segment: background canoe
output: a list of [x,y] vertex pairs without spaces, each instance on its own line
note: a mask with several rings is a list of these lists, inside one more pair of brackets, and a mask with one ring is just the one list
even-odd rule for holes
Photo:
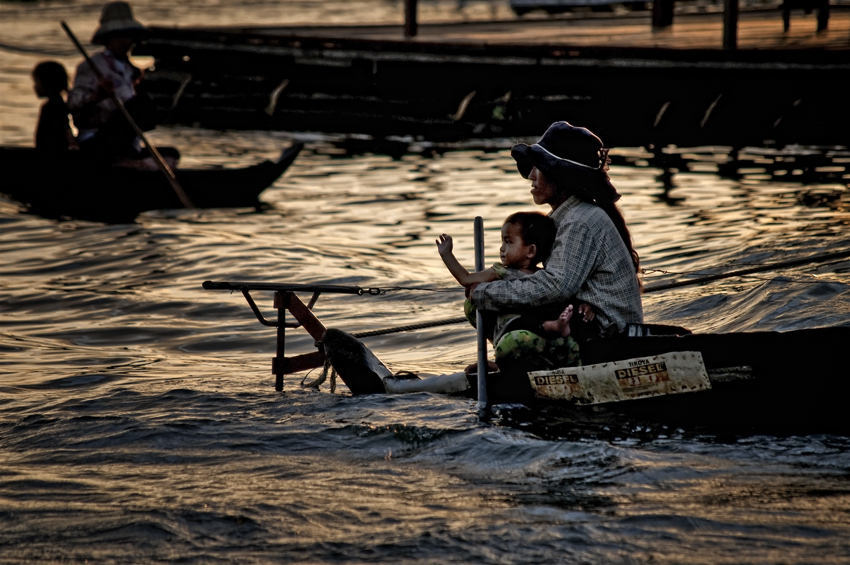
[[673,29],[653,33],[648,12],[642,16],[540,21],[471,22],[422,25],[415,40],[403,39],[400,26],[337,26],[151,27],[152,35],[133,52],[155,58],[154,68],[145,74],[144,86],[158,104],[164,124],[197,124],[216,129],[265,129],[367,134],[373,137],[420,136],[430,140],[539,136],[552,122],[564,119],[590,128],[610,146],[694,147],[708,145],[844,145],[850,121],[844,82],[850,68],[849,13],[836,10],[828,31],[816,34],[796,25],[790,34],[783,33],[780,11],[741,14],[739,50],[721,50],[722,14],[694,14],[679,16]]
[[[148,210],[182,208],[181,204],[174,191],[159,171],[143,171],[118,167],[95,167],[80,155],[73,153],[59,160],[52,159],[48,162],[32,148],[16,147],[0,147],[0,166],[4,172],[0,191],[27,205],[31,211],[45,217],[58,218],[65,217],[111,223],[131,222],[140,213]],[[249,167],[229,169],[177,169],[175,173],[179,182],[195,206],[199,208],[248,207],[257,206],[259,194],[277,180],[293,162],[304,145],[299,143],[287,148],[275,161],[267,160]]]

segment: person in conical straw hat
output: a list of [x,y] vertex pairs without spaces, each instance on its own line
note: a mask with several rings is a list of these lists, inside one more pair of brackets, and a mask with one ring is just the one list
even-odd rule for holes
[[[558,313],[577,301],[589,304],[595,313],[593,326],[585,329],[584,338],[620,335],[631,324],[643,324],[639,259],[623,216],[616,204],[620,196],[608,177],[608,152],[599,137],[587,129],[561,121],[551,125],[536,144],[515,144],[511,152],[521,176],[531,181],[531,195],[535,204],[548,206],[557,229],[556,240],[542,270],[515,280],[500,280],[467,287],[469,299],[477,310],[498,312],[549,309],[549,320],[558,318]],[[539,357],[540,351],[551,349],[547,343],[546,328],[541,327],[539,332],[523,330],[506,334],[496,346],[498,357],[528,366],[529,356]]]
[[136,133],[118,109],[112,95],[119,97],[142,131],[153,129],[156,124],[156,110],[150,98],[136,91],[143,72],[131,63],[129,56],[134,45],[149,33],[144,25],[136,20],[129,3],[118,1],[104,5],[98,27],[92,36],[92,43],[104,46],[103,50],[90,57],[103,78],[99,79],[85,60],[77,67],[73,88],[69,93],[68,102],[75,124],[79,131],[78,138],[82,150],[97,158],[109,161],[133,159],[141,160],[144,156]]

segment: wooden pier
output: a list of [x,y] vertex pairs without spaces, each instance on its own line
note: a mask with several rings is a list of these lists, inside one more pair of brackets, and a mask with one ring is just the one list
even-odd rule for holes
[[[671,26],[658,29],[651,26],[651,16],[648,12],[625,15],[599,15],[538,19],[523,19],[507,21],[419,24],[417,36],[404,38],[402,26],[339,26],[250,28],[250,32],[278,36],[284,35],[364,40],[385,42],[402,41],[427,44],[485,45],[557,45],[583,47],[695,50],[722,49],[723,16],[721,12],[705,14],[679,14]],[[764,10],[740,13],[738,25],[738,50],[796,50],[803,49],[850,50],[850,6],[834,6],[827,29],[817,33],[816,13],[805,15],[802,10],[793,11],[789,32],[783,32],[782,12],[778,10]]]

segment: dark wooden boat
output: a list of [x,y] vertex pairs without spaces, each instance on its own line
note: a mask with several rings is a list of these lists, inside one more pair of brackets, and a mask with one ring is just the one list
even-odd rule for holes
[[509,4],[513,12],[519,16],[532,12],[539,11],[551,14],[559,14],[575,10],[588,9],[595,11],[612,11],[615,5],[623,5],[634,11],[648,9],[646,0],[510,0]]
[[[565,428],[609,415],[624,415],[642,421],[738,433],[761,431],[775,433],[849,432],[850,428],[847,406],[850,395],[850,371],[843,347],[850,339],[850,327],[833,327],[782,332],[750,332],[714,334],[656,335],[602,339],[583,344],[582,357],[585,365],[609,365],[613,362],[683,352],[700,352],[709,382],[708,389],[596,403],[575,399],[556,399],[543,397],[532,386],[533,376],[524,371],[488,374],[487,397],[490,404],[525,405],[525,421],[541,424],[537,416],[544,414],[545,425],[551,433],[553,421]],[[325,353],[353,394],[371,394],[392,391],[376,357],[358,340],[336,329],[327,329],[324,340]],[[466,389],[455,393],[477,399],[477,383],[473,374]],[[411,391],[421,390],[440,391],[427,386],[428,378],[406,386]]]
[[215,129],[272,129],[367,134],[378,139],[396,136],[420,136],[433,141],[494,137],[539,136],[552,122],[565,119],[593,129],[609,146],[693,147],[706,145],[749,146],[798,144],[845,145],[850,119],[844,83],[850,64],[850,44],[843,29],[849,14],[837,9],[829,32],[804,35],[800,25],[783,35],[779,10],[741,14],[738,50],[721,49],[722,13],[678,15],[674,33],[652,33],[649,13],[623,17],[522,21],[478,22],[421,25],[415,39],[403,38],[401,26],[368,26],[152,28],[152,35],[134,51],[155,58],[155,68],[145,74],[145,87],[170,123],[199,123]]
[[[78,152],[73,152],[62,158],[46,160],[32,148],[18,147],[0,147],[0,166],[3,172],[0,182],[0,191],[27,205],[32,212],[50,218],[71,218],[112,223],[132,222],[142,211],[181,208],[181,203],[171,186],[160,171],[146,171],[120,167],[95,166]],[[227,169],[177,169],[175,173],[178,181],[194,205],[199,208],[251,207],[259,204],[258,195],[280,177],[292,163],[302,148],[303,144],[296,144],[284,150],[277,159],[264,161],[250,167]]]
[[[601,430],[622,416],[646,422],[709,428],[714,432],[746,433],[761,432],[793,434],[819,432],[850,433],[847,405],[850,398],[850,368],[843,346],[850,341],[850,326],[843,326],[783,331],[694,334],[683,328],[650,324],[631,327],[628,337],[589,340],[581,345],[582,369],[568,368],[537,373],[541,367],[524,366],[486,375],[487,402],[500,412],[520,412],[524,424],[541,423],[542,429],[562,435],[557,426],[567,433],[572,424],[596,422]],[[394,375],[358,338],[466,321],[462,318],[353,334],[334,328],[325,328],[313,311],[320,294],[378,295],[383,289],[352,286],[279,283],[204,281],[203,289],[241,292],[260,323],[277,329],[277,356],[272,359],[272,371],[276,376],[275,389],[283,390],[284,375],[322,366],[329,361],[353,395],[423,392],[479,397],[476,378],[460,373],[424,378]],[[288,357],[284,356],[286,328],[304,328],[315,341],[318,351]],[[273,292],[277,320],[264,318],[250,291]],[[650,288],[661,289],[682,286],[694,281],[679,281]],[[306,305],[296,293],[314,294]],[[821,261],[826,255],[795,260],[809,262]],[[288,312],[296,321],[286,321]],[[570,395],[559,394],[569,387]]]

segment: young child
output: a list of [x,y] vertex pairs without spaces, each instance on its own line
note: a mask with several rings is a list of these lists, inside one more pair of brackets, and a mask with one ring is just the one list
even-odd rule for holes
[[518,212],[508,217],[501,228],[502,242],[500,249],[500,262],[485,270],[471,273],[462,266],[453,254],[453,242],[451,236],[442,233],[436,241],[438,250],[443,261],[450,272],[462,286],[469,286],[475,283],[488,282],[505,278],[509,268],[521,274],[531,274],[538,270],[537,265],[548,257],[555,239],[556,231],[554,221],[546,215],[536,212]]
[[35,146],[38,151],[53,153],[63,153],[69,150],[79,148],[69,123],[69,111],[63,95],[68,89],[68,75],[63,65],[55,61],[45,61],[37,64],[32,71],[35,92],[38,97],[47,99],[41,108],[35,136]]
[[[437,248],[444,263],[456,280],[463,286],[502,279],[509,280],[539,271],[538,264],[548,258],[555,240],[556,228],[554,221],[550,217],[538,212],[518,212],[508,217],[502,227],[502,244],[500,248],[501,263],[497,263],[485,270],[471,273],[464,268],[452,253],[453,247],[452,237],[444,233],[436,240]],[[518,313],[499,314],[494,321],[489,321],[487,329],[488,336],[495,345],[506,332],[521,328],[523,316]],[[569,323],[573,313],[573,306],[569,304],[557,319],[543,321],[542,327],[544,331],[557,333],[566,338],[570,333]],[[577,309],[584,321],[592,320],[594,315],[589,305],[581,304]],[[468,299],[464,307],[466,315],[474,325],[475,316],[471,303]],[[540,321],[535,321],[529,324],[537,328],[541,325]]]

